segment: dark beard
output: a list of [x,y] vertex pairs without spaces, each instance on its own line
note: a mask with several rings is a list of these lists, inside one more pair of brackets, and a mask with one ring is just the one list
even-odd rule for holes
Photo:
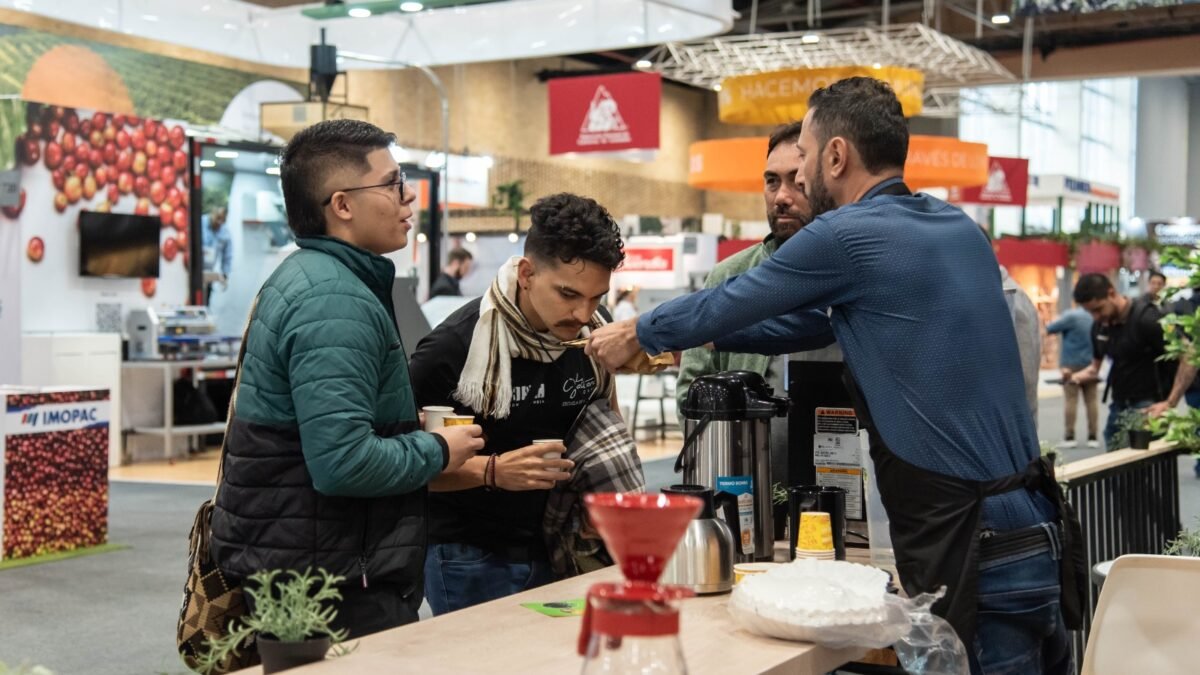
[[818,154],[818,166],[815,178],[811,185],[807,186],[806,194],[812,210],[812,217],[815,218],[829,211],[835,210],[838,206],[825,185],[821,165],[823,152]]

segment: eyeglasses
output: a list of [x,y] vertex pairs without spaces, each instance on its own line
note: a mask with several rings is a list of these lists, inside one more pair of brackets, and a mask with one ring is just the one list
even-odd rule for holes
[[404,172],[401,172],[396,180],[385,183],[337,190],[324,200],[320,206],[327,206],[331,203],[333,195],[337,192],[350,192],[369,189],[385,187],[396,187],[401,200],[403,200],[406,182],[406,176]]

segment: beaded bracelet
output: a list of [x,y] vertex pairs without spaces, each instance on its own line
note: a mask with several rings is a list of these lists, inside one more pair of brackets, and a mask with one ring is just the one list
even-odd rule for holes
[[493,453],[489,458],[487,465],[485,467],[484,480],[485,488],[490,491],[497,489],[495,469],[497,454]]

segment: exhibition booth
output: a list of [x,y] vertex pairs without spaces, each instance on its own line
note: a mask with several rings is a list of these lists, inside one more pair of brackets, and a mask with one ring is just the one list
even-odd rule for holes
[[[139,0],[136,11],[72,2],[0,11],[0,456],[0,596],[13,569],[119,550],[118,569],[94,574],[94,585],[114,594],[101,609],[141,651],[95,658],[123,672],[178,666],[169,638],[189,553],[189,531],[203,540],[208,523],[194,511],[216,482],[243,334],[259,289],[298,247],[283,200],[279,152],[297,131],[327,119],[365,119],[396,135],[389,149],[415,196],[408,246],[387,256],[395,268],[388,308],[404,355],[463,305],[487,293],[499,268],[524,252],[536,200],[564,192],[594,197],[621,230],[624,257],[602,302],[613,312],[623,296],[636,316],[704,287],[722,264],[772,235],[763,170],[774,125],[804,119],[812,92],[848,77],[878,78],[894,90],[910,128],[903,182],[960,208],[990,236],[996,259],[1034,302],[1042,327],[1067,309],[1078,276],[1101,272],[1133,296],[1167,242],[1194,246],[1200,231],[1189,217],[1133,219],[1136,184],[1090,166],[1084,105],[1062,105],[978,41],[907,12],[895,23],[872,7],[866,20],[825,27],[815,2],[803,30],[757,30],[747,1],[581,0],[260,3],[237,0],[155,9]],[[433,672],[537,672],[626,661],[684,662],[695,672],[904,672],[903,639],[919,612],[905,595],[899,566],[867,429],[838,344],[785,355],[680,380],[682,353],[657,354],[615,375],[617,414],[600,433],[581,413],[569,430],[621,443],[647,495],[602,496],[594,486],[571,483],[569,562],[543,541],[502,550],[556,563],[553,584],[367,637],[356,651],[311,667],[314,672],[376,672],[411,666]],[[1159,553],[1182,526],[1179,471],[1185,447],[1174,439],[1094,457],[1055,448],[1059,474],[1045,488],[1079,510],[1087,567],[1131,553]],[[0,609],[0,674],[13,657],[60,658],[39,636],[69,629],[21,610],[53,605],[44,594]],[[348,588],[369,588],[371,506],[366,506]],[[1083,662],[1104,575],[1083,590],[1085,627],[1070,634],[1075,661]],[[471,253],[470,272],[454,278],[462,295],[430,297],[456,248]],[[1015,118],[1016,144],[987,125],[959,123],[973,115]],[[425,428],[472,422],[446,406],[425,411]],[[19,591],[47,589],[82,598],[77,588],[50,573]],[[178,629],[182,643],[189,606],[217,583],[189,586]],[[548,492],[537,505],[551,534],[560,495]],[[479,494],[503,493],[487,453]],[[784,606],[771,586],[808,589],[804,601]],[[355,512],[361,500],[332,490],[319,498]],[[472,650],[437,649],[468,632],[480,638]],[[1057,342],[1044,339],[1041,367],[1056,370]],[[993,104],[1000,89],[1019,93],[1016,109]],[[1080,85],[1070,95],[1083,102],[1107,85]],[[1034,420],[1045,446],[1059,421]],[[837,562],[849,579],[811,576]],[[1063,126],[1029,141],[1028,124]],[[864,638],[862,626],[899,631]],[[64,672],[87,666],[63,656]],[[585,342],[558,337],[559,351]]]

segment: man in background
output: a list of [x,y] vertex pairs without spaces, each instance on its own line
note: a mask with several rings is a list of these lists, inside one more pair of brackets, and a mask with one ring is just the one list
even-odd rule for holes
[[1072,381],[1073,375],[1089,366],[1093,360],[1092,328],[1093,320],[1087,312],[1078,306],[1067,311],[1046,327],[1049,334],[1061,334],[1060,363],[1064,392],[1064,409],[1065,421],[1063,446],[1070,448],[1076,445],[1075,432],[1078,401],[1082,392],[1087,418],[1087,448],[1098,448],[1098,390],[1097,381],[1091,381],[1080,384]]
[[[802,166],[796,143],[801,133],[802,122],[792,122],[776,128],[770,136],[764,174],[763,193],[770,233],[763,241],[718,263],[706,280],[705,288],[715,288],[731,278],[758,266],[773,255],[788,239],[812,221],[812,211],[797,178]],[[683,353],[676,388],[677,410],[682,410],[691,383],[698,377],[731,370],[758,372],[778,393],[786,390],[785,374],[787,357],[711,350],[702,347],[689,349]],[[781,482],[787,478],[787,417],[772,421],[772,474]],[[841,354],[837,344],[809,354],[825,356],[824,360],[841,361]],[[615,321],[631,318],[614,316]]]
[[1155,270],[1150,273],[1148,284],[1148,291],[1144,297],[1147,300],[1158,307],[1162,308],[1162,301],[1161,294],[1166,285],[1167,279],[1161,271]]
[[1176,374],[1176,363],[1157,360],[1165,353],[1164,333],[1159,323],[1162,315],[1158,308],[1145,297],[1132,300],[1118,293],[1106,276],[1094,273],[1081,276],[1074,290],[1074,300],[1091,315],[1094,321],[1092,332],[1094,349],[1092,364],[1072,376],[1072,381],[1080,385],[1097,380],[1100,367],[1105,356],[1112,359],[1106,394],[1111,393],[1108,418],[1104,432],[1107,448],[1113,450],[1113,439],[1118,433],[1121,413],[1128,409],[1149,410],[1155,403],[1167,403]]
[[461,280],[470,273],[473,265],[473,255],[465,249],[460,247],[450,251],[448,255],[448,263],[431,287],[429,297],[446,296],[462,296],[460,285]]
[[223,288],[227,288],[227,282],[231,269],[233,257],[233,248],[230,233],[224,226],[227,218],[227,208],[222,206],[212,209],[209,214],[202,215],[201,224],[204,270],[206,274],[206,302],[211,296],[213,283],[219,281]]
[[1036,428],[1038,421],[1038,382],[1042,348],[1040,320],[1036,307],[1026,292],[1012,278],[1004,266],[1000,266],[1002,288],[1012,317],[1017,339],[1027,403]]

